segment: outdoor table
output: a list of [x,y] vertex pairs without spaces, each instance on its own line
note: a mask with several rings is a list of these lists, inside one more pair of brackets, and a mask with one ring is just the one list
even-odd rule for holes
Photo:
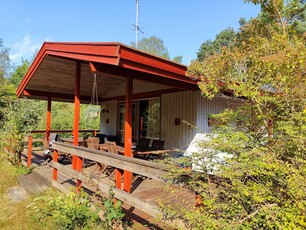
[[[63,141],[67,143],[73,144],[74,142],[74,138],[62,138]],[[79,146],[83,146],[84,144],[84,139],[82,138],[78,138],[78,144]]]
[[[156,155],[159,157],[163,154],[171,152],[171,150],[158,149],[147,147],[135,147],[137,148],[132,148],[132,154],[135,155],[141,155],[145,158],[143,159],[149,159],[150,155]],[[120,146],[117,145],[117,152],[120,154],[124,154],[124,147]],[[107,145],[105,144],[99,144],[98,147],[101,150],[107,151]]]
[[138,156],[142,156],[142,159],[149,159],[151,155],[154,155],[158,157],[156,158],[161,158],[162,155],[167,153],[171,152],[171,150],[161,149],[157,149],[150,147],[135,147],[137,148],[133,149],[133,155]]

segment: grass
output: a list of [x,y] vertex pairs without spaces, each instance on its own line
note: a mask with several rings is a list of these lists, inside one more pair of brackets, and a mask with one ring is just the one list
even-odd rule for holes
[[10,187],[16,186],[18,185],[17,174],[17,168],[4,158],[0,156],[0,172],[1,170],[0,177],[0,229],[14,230],[23,229],[29,229],[33,230],[44,229],[50,229],[51,224],[50,222],[50,226],[43,226],[33,220],[28,214],[29,213],[27,207],[33,200],[36,196],[30,196],[26,199],[18,203],[14,203],[8,198],[7,191]]

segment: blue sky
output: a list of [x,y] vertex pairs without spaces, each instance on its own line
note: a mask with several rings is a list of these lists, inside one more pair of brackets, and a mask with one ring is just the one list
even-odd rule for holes
[[[63,41],[117,41],[128,45],[135,40],[135,32],[134,28],[136,13],[136,0],[0,0],[0,37],[4,42],[4,46],[10,49],[10,55],[12,64],[20,63],[21,58],[30,59],[41,46],[44,41],[52,41],[56,42]],[[182,55],[184,64],[188,65],[190,61],[196,58],[196,54],[201,44],[208,39],[214,39],[215,35],[229,26],[237,30],[239,25],[238,20],[242,17],[249,18],[256,17],[260,10],[258,6],[244,3],[243,0],[140,0],[139,25],[144,34],[140,34],[138,38],[149,37],[155,35],[163,40],[171,57]]]

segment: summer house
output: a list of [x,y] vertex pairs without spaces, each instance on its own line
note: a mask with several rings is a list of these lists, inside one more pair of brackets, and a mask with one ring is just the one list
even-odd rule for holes
[[[93,96],[97,99],[101,107],[100,118],[100,133],[117,137],[118,142],[124,143],[124,156],[132,156],[131,150],[132,142],[137,142],[142,138],[154,140],[163,140],[165,149],[181,148],[186,149],[193,139],[197,132],[190,124],[206,132],[210,130],[208,119],[209,115],[217,113],[230,105],[228,99],[221,97],[210,100],[203,98],[197,85],[197,81],[186,77],[185,74],[187,67],[183,65],[149,54],[119,43],[93,42],[88,43],[60,42],[45,42],[33,62],[17,90],[18,97],[26,97],[31,99],[48,100],[46,138],[50,138],[51,117],[51,101],[71,102],[75,104],[73,127],[74,145],[78,145],[80,108],[81,103],[91,103]],[[76,170],[82,162],[76,156],[73,161],[73,166]],[[126,172],[125,181],[125,190],[129,191],[129,176]]]

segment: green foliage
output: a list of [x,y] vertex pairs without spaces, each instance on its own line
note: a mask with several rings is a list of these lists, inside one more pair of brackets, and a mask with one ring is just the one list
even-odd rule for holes
[[12,101],[16,98],[14,90],[14,86],[8,83],[6,79],[0,79],[0,126],[1,128],[4,124],[5,120],[5,114],[7,113],[8,107]]
[[173,57],[172,61],[176,62],[180,64],[182,63],[183,56],[176,56],[174,57]]
[[197,53],[197,59],[200,61],[202,61],[215,53],[219,53],[220,52],[222,47],[227,46],[228,46],[232,43],[236,36],[236,33],[233,28],[230,27],[220,32],[216,37],[214,41],[208,40],[201,44],[201,46],[198,52]]
[[[167,47],[165,48],[163,40],[155,36],[152,36],[148,38],[142,38],[142,39],[138,41],[137,48],[138,49],[154,55],[162,57],[167,59],[171,59],[170,58]],[[132,42],[131,45],[136,48],[136,46],[135,42]]]
[[10,83],[14,85],[16,87],[18,87],[22,79],[25,75],[30,65],[30,62],[27,60],[22,60],[22,64],[16,67],[15,71],[12,73],[9,79]]
[[[51,129],[56,130],[65,130],[74,128],[73,127],[74,113],[74,103],[52,102],[52,108]],[[81,111],[79,127],[81,129],[99,129],[100,117],[99,111],[100,107],[99,106],[85,105],[81,105]],[[41,118],[38,123],[37,129],[44,130],[46,127],[46,110],[41,111]],[[48,107],[44,101],[42,105],[41,105],[43,109]],[[70,136],[72,134],[66,134]]]
[[[200,79],[199,85],[203,95],[212,98],[225,92],[233,94],[236,100],[235,107],[213,116],[214,126],[209,140],[204,141],[199,144],[200,151],[194,154],[189,161],[189,165],[193,164],[198,171],[189,172],[175,167],[170,176],[198,193],[202,199],[202,203],[192,209],[186,209],[179,207],[170,207],[164,208],[169,214],[185,220],[189,228],[218,229],[306,229],[305,213],[306,207],[306,103],[305,95],[306,87],[305,65],[306,61],[306,36],[292,30],[290,23],[285,24],[285,18],[290,17],[288,10],[295,1],[291,1],[287,6],[282,1],[268,0],[266,1],[252,1],[264,4],[263,13],[269,14],[270,20],[266,21],[266,17],[259,17],[243,25],[233,45],[221,49],[220,53],[216,53],[203,60],[192,63],[188,70],[187,76]],[[276,16],[276,12],[280,12],[283,16]]]
[[117,226],[121,224],[122,224],[122,219],[125,215],[122,210],[121,205],[122,207],[122,203],[120,200],[116,200],[115,204],[114,201],[114,194],[112,190],[109,191],[110,194],[108,198],[103,202],[104,208],[105,208],[104,217],[109,225],[110,226]]
[[30,215],[39,223],[43,224],[43,223],[47,224],[50,220],[55,224],[55,228],[60,229],[102,229],[107,229],[107,226],[103,224],[98,215],[98,212],[93,210],[91,207],[91,202],[90,198],[85,192],[77,193],[70,192],[69,194],[65,195],[60,195],[57,193],[52,193],[36,198],[28,207]]
[[286,30],[292,30],[299,34],[303,34],[306,30],[306,9],[305,0],[292,0],[288,1],[280,0],[245,0],[245,2],[249,2],[261,5],[262,13],[266,19],[272,22],[277,22],[279,28],[284,34]]
[[292,22],[292,27],[297,33],[302,34],[306,32],[306,1],[304,0],[300,0],[297,4],[296,11],[297,9],[297,13],[295,17],[297,19]]
[[[137,48],[135,42],[131,42],[131,46],[138,49],[151,54],[170,60],[170,56],[168,52],[168,50],[164,45],[164,44],[163,40],[155,36],[152,36],[148,38],[142,38],[139,42],[138,40]],[[182,56],[175,56],[173,59],[173,61],[178,63],[182,63]]]
[[26,175],[30,173],[32,173],[30,172],[34,169],[33,168],[29,168],[24,166],[21,164],[15,166],[16,168],[15,174],[18,176],[19,175]]
[[21,152],[24,146],[23,137],[28,133],[35,127],[39,118],[39,111],[41,108],[37,103],[23,99],[24,100],[20,100],[14,99],[16,100],[11,101],[9,105],[6,110],[3,127],[1,129],[0,137],[1,143],[1,147],[6,149],[14,153]]
[[8,74],[9,69],[10,67],[9,50],[9,49],[4,47],[3,42],[3,41],[0,37],[0,83],[2,83],[2,81]]

